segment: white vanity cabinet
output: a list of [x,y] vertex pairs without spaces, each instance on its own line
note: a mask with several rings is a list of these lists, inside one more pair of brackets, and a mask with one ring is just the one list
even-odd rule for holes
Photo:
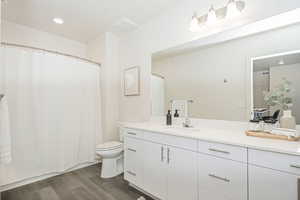
[[300,200],[300,156],[253,149],[241,146],[211,142],[184,137],[180,137],[162,133],[158,133],[127,129],[125,133],[124,145],[125,149],[125,167],[124,177],[133,185],[145,192],[161,200],[270,200]]
[[247,164],[225,159],[203,154],[198,154],[199,164],[199,200],[247,200]]
[[197,162],[197,153],[192,151],[182,149],[173,147],[167,147],[167,162],[168,168],[167,166],[168,185],[167,189],[168,193],[168,200],[184,200],[182,199],[196,200],[198,199],[197,174],[198,167]]
[[198,174],[199,188],[199,200],[247,200],[247,149],[242,147],[238,147],[234,146],[208,142],[203,141],[199,141],[199,145],[198,148],[199,152],[198,157]]
[[[141,155],[131,157],[130,150],[125,149],[125,179],[141,189],[157,198],[164,200],[180,200],[184,199],[193,200],[198,200],[197,165],[197,141],[195,140],[174,137],[161,134],[151,133],[144,133],[143,138],[136,138],[136,136],[129,135],[125,135],[125,147],[134,146],[138,147],[141,143],[140,149]],[[142,167],[142,174],[137,173],[139,172]],[[132,142],[139,143],[133,146]],[[190,150],[192,147],[194,151]]]
[[142,140],[137,139],[133,137],[125,137],[124,140],[124,155],[126,159],[124,159],[124,170],[125,168],[124,175],[125,179],[129,181],[131,183],[139,187],[141,187],[143,183],[143,162],[140,161],[144,159],[144,145]]
[[296,156],[283,154],[249,149],[249,200],[264,200],[268,199],[277,200],[300,200],[300,195],[299,191],[300,187],[300,157]]
[[161,199],[166,199],[167,197],[167,176],[166,172],[167,166],[165,160],[165,151],[164,153],[165,148],[163,144],[154,143],[152,142],[144,141],[144,159],[142,160],[144,168],[143,175],[144,173],[144,182],[143,187],[142,189],[154,196]]
[[261,167],[250,165],[249,168],[249,200],[265,200],[269,199],[274,200],[300,200],[298,192],[299,188],[299,180],[300,176],[295,175],[279,171]]

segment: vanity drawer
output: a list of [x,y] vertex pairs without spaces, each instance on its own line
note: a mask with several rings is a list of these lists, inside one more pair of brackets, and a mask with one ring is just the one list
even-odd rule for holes
[[216,157],[204,154],[199,153],[198,156],[198,188],[199,195],[201,200],[219,200],[223,199],[232,200],[247,200],[247,164],[231,160]]
[[300,175],[300,156],[292,155],[285,154],[272,152],[258,150],[250,149],[248,151],[249,160],[249,164],[268,168],[287,172]]
[[129,137],[125,137],[124,142],[124,179],[128,181],[139,187],[141,187],[143,183],[143,161],[142,163],[143,157],[143,150],[144,144],[143,140],[142,140],[135,138]]
[[161,144],[172,146],[176,147],[193,151],[197,152],[197,148],[198,142],[196,141],[198,140],[181,137],[174,136],[161,133],[145,132],[144,135],[144,139],[149,141]]
[[199,141],[198,144],[198,151],[202,153],[208,154],[224,158],[247,163],[247,150],[246,148],[229,145],[222,144],[203,141]]
[[143,138],[143,131],[139,130],[131,129],[124,129],[124,136],[127,136],[137,138]]

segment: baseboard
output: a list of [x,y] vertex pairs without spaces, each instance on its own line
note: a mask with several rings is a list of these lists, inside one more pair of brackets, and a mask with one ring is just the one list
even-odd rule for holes
[[129,182],[129,186],[130,186],[141,192],[155,200],[160,200],[160,199],[154,196],[147,192],[135,185]]
[[73,171],[83,168],[100,163],[102,162],[100,161],[94,161],[96,162],[92,162],[79,164],[62,172],[56,172],[45,174],[38,176],[29,178],[13,183],[5,185],[0,186],[0,197],[2,192],[16,188],[30,184],[36,182],[44,180],[49,178],[67,173]]

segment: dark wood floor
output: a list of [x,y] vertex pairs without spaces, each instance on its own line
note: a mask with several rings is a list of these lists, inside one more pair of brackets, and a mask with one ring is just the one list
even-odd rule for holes
[[124,181],[122,176],[110,179],[100,179],[100,165],[94,165],[89,167],[51,178],[8,191],[2,193],[2,200],[137,200],[140,196],[144,196],[148,200],[150,200],[150,198],[129,186],[126,181]]

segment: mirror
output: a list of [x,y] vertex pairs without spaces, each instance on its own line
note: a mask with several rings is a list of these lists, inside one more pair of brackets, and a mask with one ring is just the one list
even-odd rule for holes
[[[293,99],[292,113],[297,119],[297,124],[300,124],[300,106],[298,88],[300,84],[299,72],[295,71],[300,67],[293,67],[294,72],[286,70],[292,66],[300,63],[299,52],[294,51],[300,49],[300,38],[295,36],[300,35],[300,25],[298,24],[261,33],[226,41],[218,42],[207,45],[203,45],[206,41],[214,38],[205,38],[193,43],[189,43],[158,52],[152,54],[151,85],[152,116],[165,116],[168,110],[172,110],[172,115],[178,109],[180,117],[188,116],[192,118],[211,119],[233,121],[242,121],[247,122],[251,119],[253,119],[254,109],[264,109],[262,116],[272,116],[279,108],[275,106],[269,106],[264,103],[264,91],[269,91],[273,86],[282,81],[282,76],[285,72],[286,79],[292,83],[291,87],[295,90]],[[262,76],[255,76],[255,80],[251,80],[253,74]],[[282,108],[278,117],[279,119],[282,114]]]
[[[297,124],[300,124],[300,51],[296,51],[290,52],[256,58],[252,59],[252,102],[253,114],[252,118],[255,121],[268,117],[272,117],[274,114],[278,120],[281,115],[283,110],[291,110],[292,114],[295,118]],[[278,115],[279,110],[280,114]]]

